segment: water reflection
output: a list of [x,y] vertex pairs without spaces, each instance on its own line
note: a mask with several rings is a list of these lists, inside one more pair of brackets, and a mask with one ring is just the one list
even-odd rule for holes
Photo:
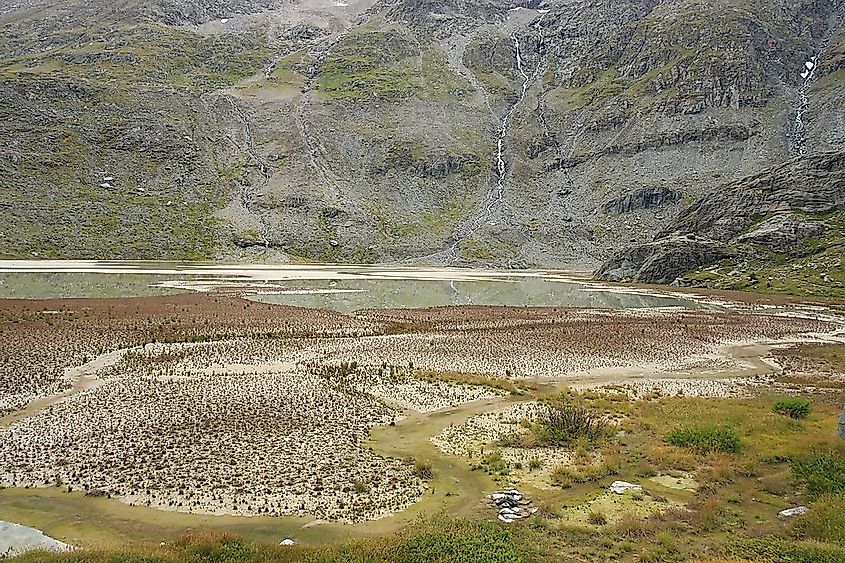
[[[333,309],[345,312],[368,308],[388,308],[429,307],[451,305],[494,305],[560,307],[605,308],[620,309],[624,308],[698,306],[694,302],[669,296],[599,290],[579,283],[533,278],[524,278],[515,280],[477,281],[383,280],[343,280],[331,285],[326,282],[313,281],[282,293],[256,295],[251,298],[262,302]],[[313,292],[302,292],[309,289]]]
[[450,305],[494,305],[595,308],[698,307],[698,303],[683,298],[621,288],[612,290],[588,284],[564,272],[550,271],[507,271],[458,269],[331,265],[288,265],[138,262],[60,261],[0,261],[0,298],[120,297],[162,295],[181,291],[223,288],[235,289],[259,301],[310,307],[328,308],[346,312],[369,308],[428,307]]

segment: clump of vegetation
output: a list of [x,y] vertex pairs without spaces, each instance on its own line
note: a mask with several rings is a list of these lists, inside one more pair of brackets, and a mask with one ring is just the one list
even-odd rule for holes
[[725,556],[757,561],[764,561],[772,563],[791,563],[795,562],[808,563],[837,563],[845,561],[845,549],[820,543],[803,541],[799,542],[789,541],[775,536],[764,536],[755,538],[741,537],[733,540],[726,549]]
[[488,473],[493,473],[506,474],[508,471],[508,464],[502,455],[501,451],[495,450],[482,456],[481,465]]
[[258,549],[237,536],[230,534],[215,535],[201,534],[188,534],[177,539],[172,545],[175,554],[187,561],[246,561],[257,558]]
[[591,445],[598,445],[610,437],[611,430],[606,419],[599,414],[584,407],[565,402],[558,402],[550,406],[534,428],[534,432],[538,445],[545,446],[567,446],[577,441]]
[[811,505],[810,510],[800,521],[797,528],[805,537],[837,544],[845,547],[845,495],[826,494],[820,497]]
[[809,455],[800,457],[792,462],[792,471],[795,478],[804,485],[806,495],[808,499],[815,500],[825,495],[845,495],[845,452],[845,448],[840,447],[817,451]]
[[425,480],[429,480],[433,478],[434,474],[432,464],[429,460],[425,459],[414,459],[414,471],[415,475],[421,479]]
[[739,453],[742,449],[742,444],[740,438],[733,429],[726,427],[704,426],[677,427],[668,433],[665,438],[666,442],[674,446],[688,448],[700,454],[706,454],[715,452],[724,453]]
[[602,526],[608,523],[607,516],[603,512],[596,510],[592,510],[588,515],[588,523],[598,526]]
[[583,483],[594,482],[610,475],[616,475],[618,472],[618,461],[612,458],[598,463],[587,462],[577,463],[573,466],[561,466],[557,468],[552,472],[551,477],[552,484],[564,488],[568,488],[574,483]]
[[809,416],[811,405],[810,401],[804,398],[798,397],[783,397],[775,401],[773,408],[774,412],[787,416],[793,419],[803,419]]

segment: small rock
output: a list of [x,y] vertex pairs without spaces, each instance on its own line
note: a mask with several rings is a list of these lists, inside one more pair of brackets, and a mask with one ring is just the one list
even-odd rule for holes
[[809,512],[809,508],[805,506],[799,506],[787,509],[778,512],[778,517],[783,518],[789,518],[803,515]]
[[641,492],[643,486],[622,481],[614,481],[609,488],[610,491],[616,494],[622,494],[627,491],[634,491]]

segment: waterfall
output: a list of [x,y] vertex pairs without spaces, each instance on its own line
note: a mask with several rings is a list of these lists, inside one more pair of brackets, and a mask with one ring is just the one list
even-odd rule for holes
[[805,61],[801,74],[803,81],[798,91],[799,100],[794,123],[792,152],[796,155],[804,155],[806,152],[806,125],[803,120],[803,115],[807,111],[809,104],[809,91],[818,63],[818,55],[813,55],[809,60]]

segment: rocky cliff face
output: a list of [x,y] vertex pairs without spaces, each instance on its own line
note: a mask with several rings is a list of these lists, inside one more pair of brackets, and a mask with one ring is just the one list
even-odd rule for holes
[[[771,282],[777,287],[795,278],[810,276],[821,279],[822,284],[841,288],[843,280],[843,219],[845,215],[845,151],[827,151],[798,157],[763,172],[727,184],[701,197],[683,209],[672,223],[657,234],[654,241],[622,250],[609,259],[596,273],[603,279],[664,283],[710,283],[728,287]],[[761,270],[780,271],[779,277],[761,280]]]
[[[845,33],[842,3],[832,0],[790,2],[733,0],[468,0],[362,0],[357,2],[245,0],[72,1],[0,0],[0,91],[0,196],[5,257],[47,256],[129,258],[212,257],[249,260],[301,258],[344,261],[594,267],[609,259],[602,272],[610,277],[667,280],[680,270],[734,255],[734,244],[751,246],[768,237],[780,248],[831,234],[809,218],[770,218],[779,211],[751,211],[769,200],[737,197],[737,219],[709,195],[726,186],[739,193],[756,175],[775,174],[783,162],[796,169],[845,148]],[[750,232],[744,218],[753,216],[761,232]],[[624,259],[614,254],[626,245],[637,245]]]

